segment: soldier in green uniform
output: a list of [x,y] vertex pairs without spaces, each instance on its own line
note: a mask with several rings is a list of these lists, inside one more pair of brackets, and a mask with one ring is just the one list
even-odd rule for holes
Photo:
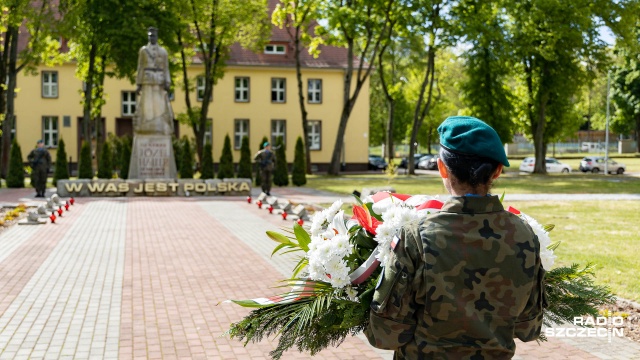
[[271,149],[271,146],[269,142],[264,142],[262,150],[258,151],[254,157],[254,159],[258,164],[261,171],[261,186],[263,192],[270,196],[270,192],[272,184],[272,176],[275,166],[275,162],[276,158],[274,153]]
[[518,216],[504,210],[499,198],[489,193],[492,183],[509,163],[497,133],[485,123],[472,117],[450,117],[439,126],[441,148],[438,166],[444,184],[451,196],[445,203],[440,212],[428,215],[413,227],[402,229],[392,262],[383,269],[371,306],[370,324],[365,332],[371,344],[376,347],[395,350],[395,359],[510,359],[515,353],[514,337],[524,341],[537,340],[540,334],[545,299],[543,283],[545,272],[541,265],[539,241],[530,226]]
[[31,182],[37,193],[35,197],[45,197],[45,193],[48,173],[48,170],[52,162],[50,154],[44,146],[43,140],[37,140],[37,147],[30,152],[27,158],[32,169],[31,176]]

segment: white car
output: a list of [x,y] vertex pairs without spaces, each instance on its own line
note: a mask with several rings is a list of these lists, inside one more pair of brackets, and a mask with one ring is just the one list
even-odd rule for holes
[[[545,158],[546,165],[546,169],[548,173],[570,173],[572,170],[570,166],[566,164],[560,163],[557,159],[553,158]],[[523,172],[527,172],[532,173],[534,169],[535,165],[535,158],[531,157],[526,157],[523,161],[520,166],[519,170]]]

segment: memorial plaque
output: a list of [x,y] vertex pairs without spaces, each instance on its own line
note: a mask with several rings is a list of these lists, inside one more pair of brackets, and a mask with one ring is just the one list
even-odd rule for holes
[[161,135],[144,135],[136,134],[134,138],[132,156],[129,173],[129,179],[170,179],[175,178],[177,174],[171,136]]

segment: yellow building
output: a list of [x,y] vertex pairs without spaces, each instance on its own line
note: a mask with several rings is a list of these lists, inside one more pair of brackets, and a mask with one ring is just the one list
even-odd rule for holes
[[[292,44],[284,30],[273,27],[271,40],[262,53],[253,53],[234,44],[223,78],[214,86],[212,105],[208,112],[213,124],[207,136],[212,143],[214,163],[219,161],[225,136],[231,136],[235,163],[240,159],[240,139],[247,134],[252,153],[256,152],[260,140],[265,136],[273,141],[278,135],[285,138],[287,161],[293,162],[295,140],[303,135]],[[75,77],[76,63],[69,63],[52,68],[39,67],[37,77],[21,73],[18,79],[19,94],[16,98],[16,116],[15,133],[25,156],[38,139],[43,138],[54,159],[58,140],[64,138],[72,169],[76,168],[82,132],[82,81]],[[320,57],[314,59],[303,50],[303,84],[309,122],[312,165],[319,171],[326,171],[333,151],[343,103],[343,88],[346,65],[346,49],[326,46],[321,49]],[[104,124],[101,133],[119,135],[132,134],[132,117],[135,112],[135,85],[124,79],[107,78],[104,86],[106,102],[102,110]],[[342,160],[348,170],[362,170],[367,168],[368,157],[369,101],[369,85],[365,83],[348,123]],[[205,72],[202,64],[194,63],[188,69],[188,73],[202,89],[196,88],[191,95],[191,102],[197,107],[203,86],[196,78]],[[172,104],[175,115],[186,112],[185,95],[180,86],[176,86]],[[194,137],[192,128],[176,123],[176,135]],[[181,73],[176,73],[172,76],[181,83]]]

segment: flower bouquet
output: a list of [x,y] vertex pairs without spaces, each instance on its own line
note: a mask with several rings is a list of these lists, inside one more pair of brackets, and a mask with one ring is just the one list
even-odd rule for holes
[[[373,294],[381,269],[390,259],[398,238],[396,234],[400,228],[417,223],[429,213],[439,211],[444,203],[425,195],[414,196],[381,192],[363,200],[357,199],[358,204],[353,206],[353,218],[346,218],[340,201],[336,201],[330,208],[314,213],[310,227],[304,228],[296,223],[292,230],[286,229],[285,233],[267,232],[268,236],[278,243],[272,254],[293,252],[301,254],[289,280],[284,280],[282,286],[290,291],[273,297],[231,301],[239,305],[256,309],[239,322],[232,324],[227,334],[246,343],[261,341],[264,337],[280,335],[278,345],[269,355],[278,360],[285,351],[293,347],[302,352],[307,351],[313,355],[329,346],[337,346],[349,335],[355,335],[367,327]],[[545,325],[573,320],[575,316],[590,315],[597,316],[597,306],[613,302],[613,296],[606,287],[593,284],[593,266],[580,267],[576,264],[569,267],[560,267],[550,270],[555,260],[554,250],[559,243],[552,244],[549,234],[554,225],[543,226],[532,218],[509,206],[507,210],[520,216],[530,224],[540,241],[542,266],[547,269],[545,290],[549,304],[545,311]]]

